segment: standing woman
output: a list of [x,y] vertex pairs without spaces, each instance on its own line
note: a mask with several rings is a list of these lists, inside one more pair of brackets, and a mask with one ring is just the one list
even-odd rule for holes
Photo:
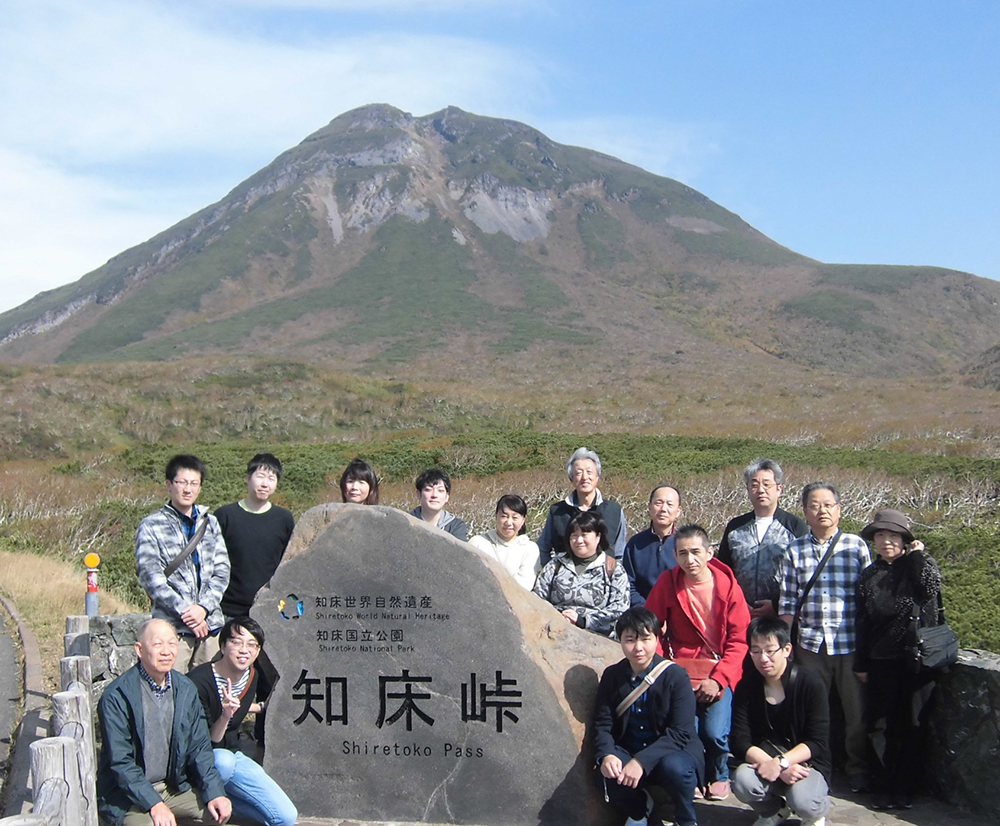
[[906,650],[907,636],[911,616],[920,616],[922,626],[937,626],[941,576],[937,563],[911,533],[907,516],[896,510],[886,509],[877,512],[872,522],[861,531],[861,537],[872,544],[879,557],[861,573],[858,583],[858,637],[854,668],[858,677],[866,686],[869,728],[880,762],[879,792],[873,804],[873,808],[911,808],[915,791],[920,787],[924,762],[924,723],[935,684],[933,671],[920,672],[918,665]]
[[257,671],[254,665],[263,648],[264,634],[259,624],[248,616],[228,620],[220,632],[221,659],[197,666],[186,675],[195,683],[208,722],[215,763],[233,807],[233,815],[239,820],[252,820],[270,826],[293,826],[299,818],[295,806],[276,782],[267,775],[259,764],[238,750],[238,734],[240,726],[247,713],[261,711],[260,705],[254,701],[257,684]]
[[360,458],[353,458],[341,476],[339,484],[343,502],[367,505],[377,505],[379,501],[379,489],[378,480],[372,467]]
[[609,636],[618,618],[629,608],[629,582],[623,566],[607,553],[609,549],[605,524],[598,514],[584,511],[570,518],[565,543],[566,552],[553,558],[544,566],[532,590],[559,610],[565,619],[578,627]]
[[568,523],[573,516],[582,512],[596,512],[601,518],[606,527],[607,540],[615,557],[620,560],[625,549],[627,528],[624,514],[620,504],[604,498],[597,486],[601,475],[601,461],[597,453],[585,447],[581,447],[572,454],[566,466],[567,475],[573,486],[573,491],[563,500],[556,502],[551,506],[543,529],[538,541],[541,562],[543,566],[555,555],[564,551]]
[[501,562],[507,571],[527,590],[531,590],[540,568],[538,545],[527,536],[525,526],[527,514],[527,505],[521,496],[514,494],[506,494],[499,499],[496,506],[496,527],[472,538],[470,544]]

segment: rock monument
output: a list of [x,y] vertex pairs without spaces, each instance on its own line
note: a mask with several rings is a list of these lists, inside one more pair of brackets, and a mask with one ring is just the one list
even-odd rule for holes
[[329,504],[311,509],[299,520],[282,564],[269,587],[260,593],[252,614],[266,630],[266,650],[280,677],[268,707],[266,770],[285,788],[303,815],[379,821],[418,821],[515,826],[519,824],[598,824],[615,818],[598,793],[586,731],[601,670],[621,657],[619,645],[570,625],[551,606],[520,587],[498,563],[465,544],[392,508]]

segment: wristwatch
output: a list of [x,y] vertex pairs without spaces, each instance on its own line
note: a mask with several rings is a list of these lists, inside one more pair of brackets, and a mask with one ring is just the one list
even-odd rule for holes
[[783,754],[778,756],[779,761],[779,765],[782,770],[788,769],[790,767],[790,763],[787,757]]

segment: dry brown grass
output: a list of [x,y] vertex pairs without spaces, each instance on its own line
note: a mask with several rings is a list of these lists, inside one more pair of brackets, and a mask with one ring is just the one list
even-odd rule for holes
[[[82,572],[71,563],[31,554],[0,551],[0,591],[12,600],[38,638],[45,688],[50,691],[59,691],[59,661],[63,655],[63,638],[66,616],[83,614],[85,610],[86,581]],[[112,594],[101,592],[100,597],[100,609],[103,614],[125,613],[144,610],[122,601]]]

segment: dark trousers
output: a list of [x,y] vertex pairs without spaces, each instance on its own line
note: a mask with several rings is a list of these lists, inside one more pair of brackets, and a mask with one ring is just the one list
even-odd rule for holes
[[901,660],[871,660],[869,666],[868,679],[865,685],[867,693],[867,728],[879,761],[877,782],[882,791],[891,794],[914,794],[921,786],[925,747],[925,724],[935,687],[933,672],[915,674],[909,662]]
[[[659,786],[668,793],[674,804],[674,819],[679,826],[688,826],[697,822],[693,801],[694,791],[698,780],[696,762],[687,752],[679,751],[667,754],[641,779],[638,788],[634,789],[619,784],[616,780],[604,777],[598,768],[598,779],[602,781],[608,800],[629,817],[637,820],[645,818],[647,813],[647,798],[644,789],[650,786]],[[625,753],[619,755],[624,765],[631,758]]]

